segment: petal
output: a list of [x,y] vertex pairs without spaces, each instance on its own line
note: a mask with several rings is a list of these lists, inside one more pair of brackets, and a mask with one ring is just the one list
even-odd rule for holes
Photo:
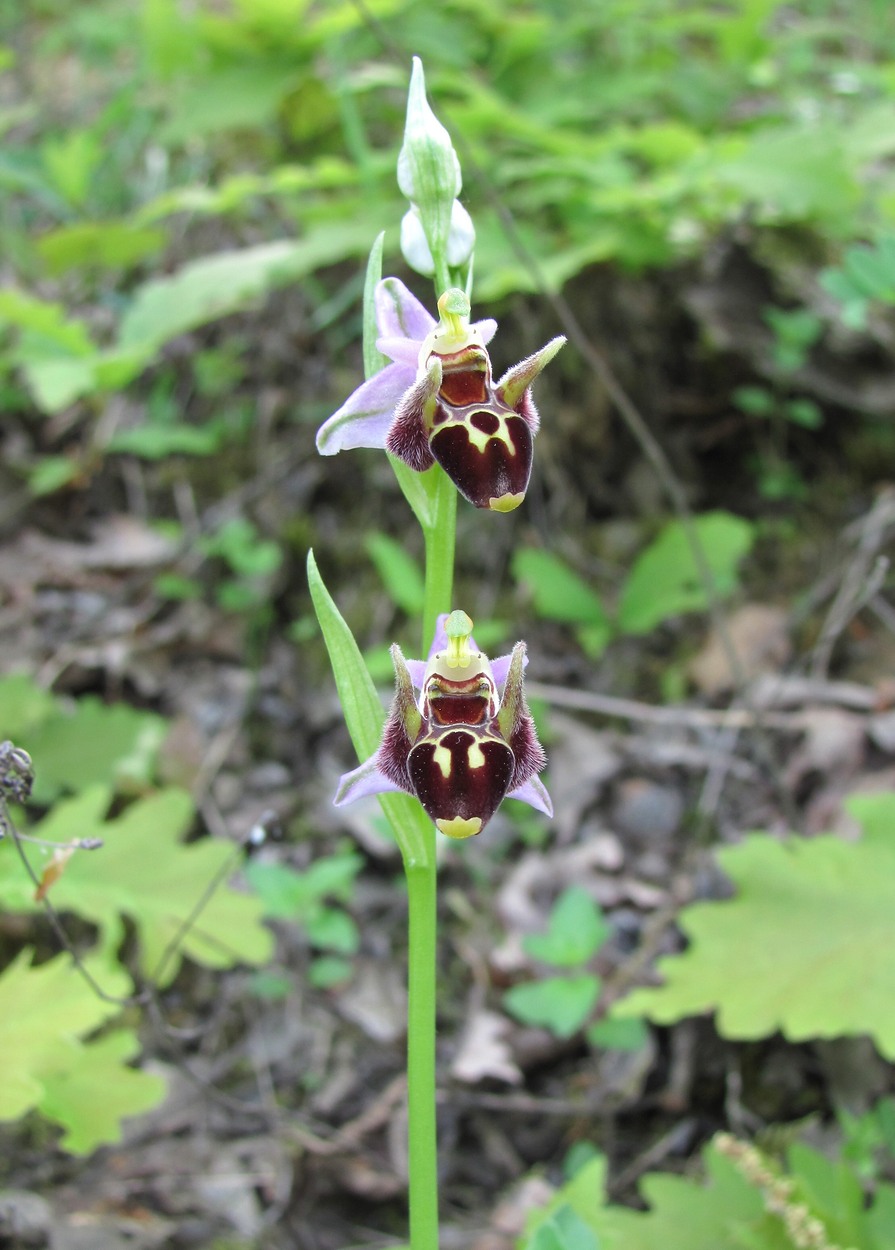
[[498,397],[510,407],[515,409],[523,394],[566,342],[565,336],[558,336],[550,341],[540,350],[512,367],[497,383],[496,390]]
[[381,742],[375,757],[376,766],[398,790],[413,792],[407,770],[408,757],[413,742],[422,727],[422,720],[415,700],[411,676],[399,647],[395,644],[391,648],[391,656],[395,672],[396,686],[395,695],[385,725]]
[[472,323],[471,329],[477,331],[481,338],[483,345],[487,345],[493,338],[497,329],[497,322],[493,319],[489,318],[476,322]]
[[[376,342],[377,348],[391,360],[417,368],[422,341],[409,338],[402,335],[398,336],[383,334]],[[497,322],[492,319],[486,319],[472,324],[470,328],[479,334],[483,346],[487,345],[493,338],[497,328]]]
[[[433,460],[426,429],[425,414],[434,401],[442,381],[442,369],[439,357],[432,355],[427,373],[404,393],[396,409],[384,444],[387,451],[401,459],[416,472],[424,472],[432,466]],[[398,369],[404,366],[391,366]]]
[[377,326],[382,338],[397,337],[414,340],[419,344],[435,326],[435,320],[422,304],[399,279],[389,277],[379,282],[374,295]]
[[376,339],[376,345],[379,351],[394,361],[406,366],[410,366],[416,372],[422,342],[404,337],[384,336]]
[[[506,682],[512,658],[512,653],[499,657],[491,661],[492,672],[495,680],[498,686],[502,686]],[[529,660],[526,652],[523,661],[523,667],[527,667]]]
[[517,642],[511,654],[507,675],[497,719],[500,731],[505,740],[511,743],[527,710],[524,695],[524,682],[523,678],[526,654],[525,642]]
[[551,818],[554,811],[552,801],[545,787],[538,777],[534,776],[524,783],[509,792],[507,797],[521,800]]
[[427,665],[427,661],[408,659],[406,663],[413,684],[416,689],[422,690]]
[[340,409],[321,426],[317,435],[317,448],[322,455],[331,455],[343,450],[359,447],[383,448],[388,430],[396,408],[402,396],[413,383],[415,373],[402,364],[391,364],[357,388]]
[[343,775],[340,779],[336,794],[333,801],[336,807],[346,805],[364,797],[386,792],[398,792],[399,788],[379,769],[376,754],[355,769]]

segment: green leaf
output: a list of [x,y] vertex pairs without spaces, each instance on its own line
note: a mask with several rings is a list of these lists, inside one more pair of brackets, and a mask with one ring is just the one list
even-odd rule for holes
[[631,1052],[641,1049],[649,1040],[649,1031],[641,1018],[616,1019],[611,1017],[599,1021],[589,1027],[586,1032],[588,1044],[598,1049],[617,1050]]
[[166,1083],[161,1076],[136,1070],[126,1065],[140,1050],[139,1040],[132,1031],[122,1029],[111,1033],[85,1047],[78,1063],[67,1070],[57,1070],[46,1077],[44,1095],[38,1106],[42,1114],[66,1127],[61,1142],[62,1148],[76,1154],[87,1154],[100,1145],[121,1141],[123,1118],[147,1111],[159,1104],[166,1094]]
[[173,338],[206,323],[254,304],[276,288],[294,282],[320,267],[359,253],[368,227],[363,223],[334,222],[329,227],[319,227],[306,238],[296,242],[280,240],[243,249],[224,251],[189,262],[172,275],[151,280],[140,288],[122,320],[119,331],[119,346],[151,353]]
[[766,388],[758,386],[743,386],[735,389],[732,394],[733,401],[739,409],[748,415],[767,417],[773,415],[777,406],[777,402],[772,394]]
[[584,889],[570,886],[559,898],[551,911],[547,933],[527,935],[523,941],[523,947],[530,956],[558,967],[571,967],[585,963],[592,957],[610,934],[610,930],[598,906]]
[[765,1212],[761,1193],[749,1184],[731,1161],[710,1145],[704,1153],[706,1183],[691,1178],[655,1173],[648,1174],[640,1184],[641,1191],[650,1208],[647,1212],[630,1211],[619,1207],[607,1207],[597,1216],[597,1228],[606,1232],[606,1250],[746,1250],[791,1250],[791,1243]]
[[246,866],[247,879],[261,900],[265,915],[305,925],[311,943],[321,949],[331,950],[343,954],[354,954],[358,948],[359,938],[356,924],[346,913],[323,905],[322,899],[329,897],[348,899],[352,891],[355,876],[363,861],[359,854],[322,859],[301,874],[281,864],[254,862]]
[[719,183],[736,189],[746,203],[757,205],[760,211],[773,221],[813,219],[824,223],[828,229],[841,233],[849,227],[861,193],[860,185],[852,170],[839,134],[832,127],[821,124],[814,126],[767,126],[753,133],[736,156],[725,158],[719,154],[713,167],[713,174]]
[[364,760],[377,751],[385,719],[385,711],[365,666],[360,652],[348,626],[325,587],[314,560],[313,552],[308,553],[308,578],[314,606],[327,648],[347,727],[359,759]]
[[50,693],[34,683],[33,678],[25,673],[13,673],[0,678],[0,740],[9,739],[16,741],[27,737],[34,732],[37,726],[55,713],[56,701]]
[[347,913],[333,908],[321,908],[310,920],[307,927],[308,935],[312,945],[322,950],[326,950],[345,955],[355,954],[359,948],[360,940],[356,923]]
[[[120,1140],[122,1118],[154,1107],[165,1094],[163,1079],[122,1066],[140,1050],[135,1034],[121,1029],[91,1043],[81,1040],[120,1010],[116,1004],[99,997],[93,987],[78,973],[68,958],[60,956],[36,967],[30,963],[27,949],[18,955],[0,977],[0,1052],[3,1056],[3,1079],[0,1083],[0,1120],[18,1119],[33,1107],[65,1128],[62,1146],[73,1153],[86,1153],[101,1144]],[[109,996],[125,996],[129,989],[128,978],[116,963],[92,956],[84,964]]]
[[567,1203],[559,1207],[539,1226],[534,1234],[526,1243],[526,1250],[600,1250],[600,1243],[592,1230]]
[[[597,1237],[601,1250],[794,1250],[782,1218],[767,1211],[768,1192],[761,1184],[748,1178],[748,1171],[712,1143],[703,1150],[704,1178],[656,1173],[646,1175],[639,1186],[649,1209],[642,1212],[608,1204],[604,1196],[606,1163],[599,1156],[576,1171],[571,1180],[559,1188],[543,1210],[531,1214],[521,1250],[533,1250],[541,1227],[549,1226],[548,1236],[555,1233],[554,1216],[566,1207]],[[873,1206],[867,1210],[861,1187],[845,1165],[831,1162],[809,1148],[798,1144],[788,1152],[789,1180],[793,1187],[789,1206],[794,1211],[807,1204],[809,1215],[823,1223],[824,1243],[858,1247],[862,1250],[888,1250],[895,1189],[886,1185],[878,1185]],[[759,1158],[769,1179],[781,1174],[776,1163]]]
[[108,453],[131,454],[145,460],[162,460],[174,455],[207,456],[218,450],[226,438],[226,430],[220,423],[212,421],[200,426],[182,424],[166,425],[147,424],[116,432],[107,445]]
[[27,480],[29,489],[36,498],[52,494],[74,481],[83,471],[75,459],[66,455],[46,455],[41,457],[29,472]]
[[[273,936],[261,923],[262,904],[257,898],[231,888],[226,881],[236,869],[233,845],[211,837],[185,845],[181,840],[194,821],[194,806],[188,793],[171,788],[138,800],[112,821],[104,819],[113,795],[108,788],[93,785],[72,799],[59,802],[33,832],[39,837],[65,845],[75,838],[101,838],[101,849],[74,853],[61,877],[51,888],[51,898],[58,912],[73,911],[99,927],[105,948],[117,948],[123,933],[121,918],[126,915],[135,923],[142,973],[164,986],[174,979],[184,956],[212,968],[227,968],[240,963],[263,964],[272,956]],[[20,867],[12,861],[0,868],[0,898],[12,909],[35,911],[31,884]]]
[[85,323],[79,320],[68,318],[62,306],[10,287],[0,291],[0,324],[14,327],[28,334],[28,341],[33,347],[42,346],[45,351],[52,347],[65,355],[91,357],[95,349]]
[[251,62],[224,67],[216,66],[213,71],[202,75],[194,73],[185,79],[187,85],[168,106],[172,108],[172,117],[161,128],[158,141],[164,144],[181,144],[225,129],[271,127],[282,99],[303,76],[300,64],[280,66],[269,60],[256,64]]
[[791,1041],[868,1034],[886,1058],[895,1059],[895,817],[895,794],[853,797],[847,805],[864,827],[863,837],[853,844],[831,834],[809,839],[791,837],[782,842],[758,833],[717,853],[720,865],[733,883],[737,894],[728,901],[696,903],[683,911],[679,922],[690,943],[687,952],[658,961],[665,984],[658,988],[638,990],[614,1006],[613,1017],[643,1016],[664,1024],[702,1012],[716,1011],[718,1031],[725,1037],[743,1039],[765,1037],[779,1030]]
[[262,970],[252,974],[249,982],[251,993],[257,997],[272,1002],[281,1001],[288,997],[293,987],[293,980],[287,974],[268,970]]
[[545,1027],[561,1038],[571,1037],[582,1027],[595,1007],[600,992],[600,979],[592,975],[582,975],[575,977],[553,977],[514,986],[503,996],[504,1006],[523,1023]]
[[166,243],[166,232],[159,228],[139,227],[127,221],[105,220],[107,221],[82,222],[62,227],[47,233],[37,240],[36,247],[51,274],[57,275],[81,268],[105,268],[117,270],[127,270],[159,251]]
[[92,695],[79,700],[72,711],[59,710],[31,733],[25,745],[34,760],[36,775],[34,792],[36,799],[46,802],[65,790],[78,790],[95,783],[129,788],[142,787],[150,783],[157,753],[167,731],[167,722],[156,714],[137,710],[125,704],[106,705]]
[[[668,524],[653,543],[637,558],[623,587],[618,612],[618,625],[625,633],[644,634],[669,617],[704,608],[711,602],[682,522],[675,520]],[[724,512],[713,512],[695,518],[693,524],[694,534],[701,546],[706,564],[712,577],[715,594],[721,598],[729,596],[737,587],[737,566],[752,545],[755,530],[748,522]]]
[[334,956],[326,956],[314,960],[309,967],[308,979],[312,986],[319,989],[328,989],[344,983],[350,980],[354,973],[354,967],[350,961]]
[[609,632],[609,624],[599,597],[584,580],[557,556],[548,551],[532,548],[522,548],[513,553],[512,570],[517,582],[524,583],[531,591],[535,610],[546,619],[580,625],[601,626]]
[[376,341],[379,335],[374,296],[376,288],[382,276],[382,260],[384,244],[384,231],[377,236],[370,253],[367,264],[363,297],[363,342],[364,374],[366,379],[370,378],[391,362],[376,348]]
[[423,611],[425,595],[424,577],[418,563],[409,553],[404,546],[380,532],[375,532],[365,537],[365,547],[373,562],[389,596],[398,607],[412,617]]
[[364,863],[360,855],[349,853],[318,860],[302,873],[281,864],[252,861],[246,866],[245,875],[261,899],[265,914],[270,917],[304,922],[317,911],[322,900],[328,897],[346,901],[351,897],[355,876]]
[[95,358],[49,358],[26,356],[21,350],[19,354],[21,367],[27,383],[37,405],[42,411],[52,414],[60,411],[84,395],[93,391],[96,385]]
[[[45,1080],[54,1072],[69,1070],[79,1062],[83,1051],[78,1041],[120,1011],[117,1005],[100,998],[95,991],[75,970],[69,958],[60,956],[38,966],[32,966],[30,951],[22,950],[0,976],[0,1052],[3,1056],[3,1078],[0,1082],[0,1120],[16,1119],[41,1102],[45,1093]],[[84,962],[110,996],[125,996],[130,988],[128,978],[120,967],[111,962],[93,957]]]
[[44,139],[41,149],[43,163],[53,186],[68,203],[76,207],[82,206],[87,199],[92,186],[94,173],[103,157],[103,147],[98,137],[89,130],[80,129],[71,131],[57,139],[53,138]]

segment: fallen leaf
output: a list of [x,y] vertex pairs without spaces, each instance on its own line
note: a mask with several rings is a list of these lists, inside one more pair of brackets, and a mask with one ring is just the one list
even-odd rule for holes
[[[691,660],[688,669],[689,677],[703,694],[713,698],[732,689],[742,681],[752,680],[762,674],[778,672],[790,658],[791,646],[788,636],[788,615],[782,608],[763,604],[746,604],[726,616],[725,636],[713,626],[700,652]],[[739,673],[732,673],[727,647],[728,643],[737,656]]]
[[451,1073],[457,1080],[469,1084],[474,1084],[486,1078],[492,1078],[516,1085],[522,1082],[522,1073],[513,1060],[507,1038],[511,1030],[508,1020],[500,1014],[483,1009],[473,1014],[467,1024],[460,1042],[459,1050],[451,1066]]
[[68,862],[75,850],[74,846],[58,847],[53,853],[50,860],[43,869],[39,885],[35,891],[34,897],[35,901],[40,902],[44,900],[53,884],[61,877]]

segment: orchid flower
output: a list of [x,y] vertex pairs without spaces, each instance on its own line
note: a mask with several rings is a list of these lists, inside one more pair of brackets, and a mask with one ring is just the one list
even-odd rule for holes
[[415,795],[438,829],[449,837],[461,839],[480,833],[506,796],[521,799],[550,817],[554,810],[548,793],[537,775],[547,764],[524,695],[525,643],[518,642],[510,655],[490,661],[477,648],[471,635],[472,621],[463,611],[440,616],[428,660],[405,660],[397,644],[391,650],[396,679],[396,693],[377,753],[341,779],[334,802],[337,807],[375,793],[402,791]]
[[469,324],[469,300],[463,292],[452,287],[440,297],[438,323],[398,279],[386,278],[376,287],[377,348],[393,362],[360,386],[317,433],[317,448],[325,456],[353,447],[382,447],[420,473],[439,463],[461,494],[475,506],[505,512],[516,508],[524,498],[531,471],[534,438],[540,421],[530,392],[531,384],[566,341],[562,336],[553,339],[538,352],[515,365],[494,385],[487,347],[497,328],[493,319]]

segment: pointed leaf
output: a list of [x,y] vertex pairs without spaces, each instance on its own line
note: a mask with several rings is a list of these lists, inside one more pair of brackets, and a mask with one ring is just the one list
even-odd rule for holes
[[611,933],[600,910],[587,891],[578,887],[569,887],[559,898],[551,911],[548,930],[546,934],[530,934],[524,938],[523,945],[526,952],[536,958],[559,967],[570,967],[587,962]]
[[618,627],[626,633],[638,634],[647,632],[668,618],[682,613],[706,608],[710,601],[710,589],[720,598],[730,595],[737,586],[737,565],[751,547],[755,528],[744,520],[724,512],[714,512],[695,518],[693,524],[694,536],[700,545],[706,567],[712,579],[712,587],[706,587],[701,569],[697,564],[687,531],[679,521],[672,521],[636,560],[622,591],[618,614]]
[[600,992],[600,979],[591,975],[582,975],[575,977],[554,977],[514,986],[504,995],[504,1005],[512,1014],[525,1023],[544,1027],[560,1037],[571,1037],[582,1027],[595,1007]]

